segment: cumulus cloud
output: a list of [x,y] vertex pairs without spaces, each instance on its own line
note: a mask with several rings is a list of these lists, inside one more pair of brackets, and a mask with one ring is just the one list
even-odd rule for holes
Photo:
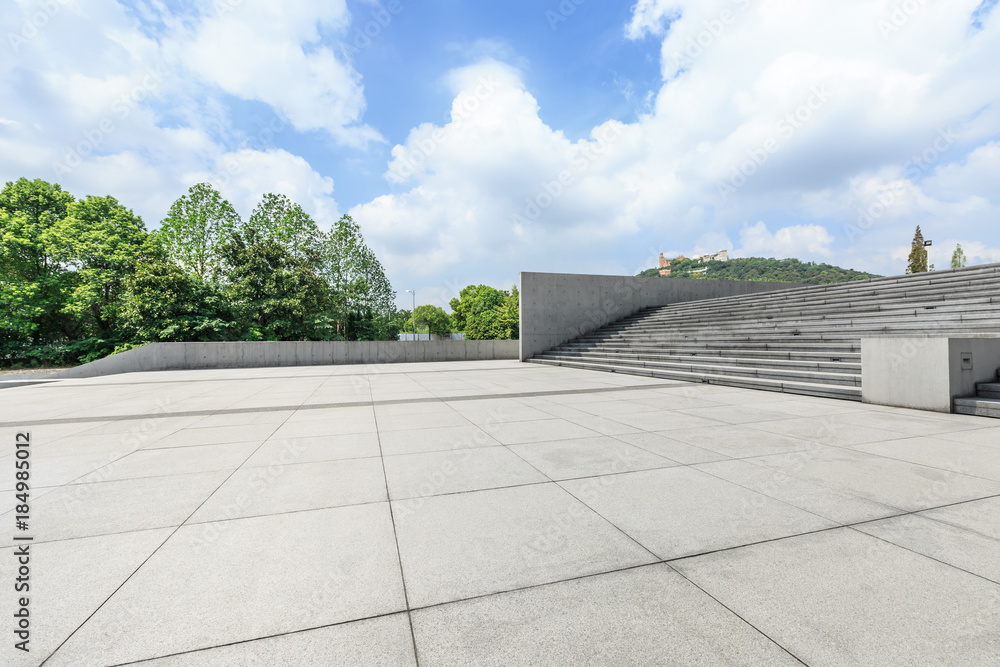
[[[607,119],[579,140],[544,122],[515,54],[485,47],[460,57],[485,59],[444,74],[453,101],[448,123],[416,123],[385,164],[385,193],[351,209],[392,273],[430,284],[513,281],[519,270],[627,272],[665,248],[716,250],[735,237],[734,252],[814,258],[884,273],[896,272],[917,223],[940,245],[961,239],[971,260],[987,261],[999,246],[1000,108],[993,64],[1000,58],[1000,21],[995,13],[977,12],[981,0],[902,3],[890,0],[638,0],[622,35],[659,47],[662,81],[633,122]],[[157,3],[124,6],[104,0],[76,0],[58,5],[44,27],[0,61],[0,97],[6,101],[0,128],[0,172],[59,180],[75,192],[115,192],[153,220],[195,180],[223,180],[234,161],[240,170],[222,189],[245,212],[263,191],[285,189],[326,224],[339,214],[332,181],[309,162],[262,137],[246,137],[230,121],[231,98],[262,106],[280,122],[276,132],[320,132],[344,146],[373,147],[382,135],[365,124],[364,81],[336,45],[344,37],[349,16],[345,2],[197,0],[176,16]],[[18,0],[18,11],[0,12],[0,34],[20,35],[35,3]]]
[[644,150],[634,127],[611,121],[594,129],[589,138],[574,142],[539,119],[537,100],[526,90],[517,70],[493,60],[453,71],[446,77],[455,94],[450,122],[442,126],[424,124],[411,131],[404,144],[394,147],[385,178],[406,188],[350,210],[390,254],[389,264],[420,275],[478,261],[530,262],[551,251],[556,244],[567,250],[585,247],[603,238],[608,243],[631,229],[622,208],[629,185],[627,174],[636,154]]
[[[182,15],[158,3],[129,7],[102,0],[79,0],[49,3],[43,12],[36,3],[20,0],[14,11],[0,12],[0,34],[7,35],[12,56],[0,58],[0,95],[5,100],[4,121],[0,125],[0,171],[10,179],[23,175],[57,181],[76,194],[115,193],[155,225],[171,203],[196,180],[224,181],[245,209],[265,191],[285,191],[327,224],[338,214],[332,180],[317,173],[304,159],[274,148],[279,133],[321,131],[344,146],[363,147],[382,137],[363,122],[365,99],[360,74],[330,47],[345,31],[350,17],[344,0],[320,3],[297,0],[278,4],[255,0],[201,0],[185,5]],[[257,131],[236,129],[229,106],[231,98],[267,105],[274,117]],[[240,165],[240,179],[235,178],[227,164]]]
[[800,225],[784,227],[772,234],[764,222],[759,220],[755,225],[744,228],[740,234],[740,248],[734,251],[734,256],[739,257],[758,256],[780,258],[804,258],[827,257],[831,256],[831,246],[834,240],[825,227],[818,225]]
[[360,146],[382,137],[375,129],[359,123],[366,105],[360,75],[329,48],[320,44],[321,30],[343,30],[349,22],[349,13],[344,0],[317,2],[309,0],[290,0],[277,3],[260,0],[245,0],[224,11],[217,10],[226,3],[212,5],[216,10],[208,13],[190,29],[179,30],[164,47],[188,69],[205,82],[241,98],[263,102],[287,116],[298,130],[324,130],[343,143]]
[[[833,4],[819,0],[639,0],[624,31],[628,39],[660,39],[663,82],[649,111],[633,123],[604,122],[584,141],[574,142],[540,120],[536,101],[516,70],[492,61],[456,71],[448,80],[456,82],[451,124],[418,126],[393,150],[387,173],[397,191],[351,210],[372,228],[406,271],[433,273],[432,264],[476,266],[485,259],[525,268],[555,270],[571,252],[581,272],[616,258],[623,272],[658,247],[696,247],[740,234],[739,252],[835,261],[889,274],[903,270],[892,251],[908,240],[916,223],[952,234],[961,230],[989,245],[1000,243],[1000,232],[984,223],[999,212],[995,196],[997,150],[993,140],[1000,131],[995,78],[988,64],[1000,56],[1000,21],[980,17],[980,29],[970,30],[979,0],[901,5],[893,0],[847,0]],[[487,74],[501,83],[474,115],[461,115],[474,98],[476,81]],[[584,170],[574,171],[574,159],[613,135],[608,148]],[[772,221],[792,218],[802,223],[777,227]],[[560,173],[570,185],[560,188]]]

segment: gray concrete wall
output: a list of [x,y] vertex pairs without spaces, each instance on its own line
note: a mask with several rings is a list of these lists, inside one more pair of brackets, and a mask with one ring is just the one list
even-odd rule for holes
[[[862,339],[862,400],[867,403],[951,413],[954,399],[976,396],[976,383],[995,381],[1000,363],[1000,338],[983,336],[958,338],[936,337],[883,337]],[[971,364],[962,362],[965,355],[971,356]]]
[[355,364],[369,364],[518,359],[518,341],[460,341],[308,342],[228,342],[206,343],[159,343],[147,345],[49,376],[59,378],[83,378],[123,373],[152,371]]
[[803,286],[798,284],[785,283],[686,279],[538,273],[521,272],[520,277],[520,360],[524,361],[537,354],[649,307],[721,297],[767,292]]

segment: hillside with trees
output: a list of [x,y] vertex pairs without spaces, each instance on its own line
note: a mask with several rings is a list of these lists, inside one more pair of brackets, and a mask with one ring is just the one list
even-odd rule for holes
[[0,193],[0,365],[72,365],[151,342],[340,340],[396,340],[404,318],[394,307],[395,294],[378,259],[365,244],[359,225],[346,215],[325,233],[298,204],[279,194],[266,194],[245,223],[226,200],[208,184],[197,184],[171,206],[159,229],[149,232],[143,220],[111,196],[75,198],[56,184],[23,178],[6,184]]
[[[803,262],[797,259],[734,258],[725,262],[719,261],[702,262],[689,259],[674,260],[670,266],[671,274],[665,278],[709,279],[743,281],[786,282],[808,284],[830,284],[881,277],[877,275],[843,268],[823,263]],[[660,269],[652,268],[637,274],[644,277],[658,277]]]

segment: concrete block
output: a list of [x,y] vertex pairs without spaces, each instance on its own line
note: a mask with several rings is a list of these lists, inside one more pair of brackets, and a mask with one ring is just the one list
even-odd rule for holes
[[436,340],[432,341],[372,341],[356,342],[334,341],[172,343],[149,344],[123,353],[51,375],[48,379],[82,378],[124,373],[175,370],[281,367],[333,364],[386,364],[410,362],[517,359],[519,341],[466,341]]
[[866,403],[952,413],[955,398],[975,397],[976,384],[995,380],[1000,363],[1000,337],[967,337],[963,338],[925,337],[882,337],[862,339],[862,400]]

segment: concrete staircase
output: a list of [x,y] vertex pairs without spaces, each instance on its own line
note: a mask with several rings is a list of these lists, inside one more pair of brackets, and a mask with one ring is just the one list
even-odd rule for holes
[[535,356],[530,361],[537,363],[861,401],[860,338],[874,336],[1000,334],[1000,263],[959,269],[828,285],[802,287],[767,293],[706,300],[647,309]]
[[998,369],[998,382],[984,383],[977,384],[977,398],[957,398],[954,403],[954,409],[955,413],[987,417],[1000,418],[1000,369]]

